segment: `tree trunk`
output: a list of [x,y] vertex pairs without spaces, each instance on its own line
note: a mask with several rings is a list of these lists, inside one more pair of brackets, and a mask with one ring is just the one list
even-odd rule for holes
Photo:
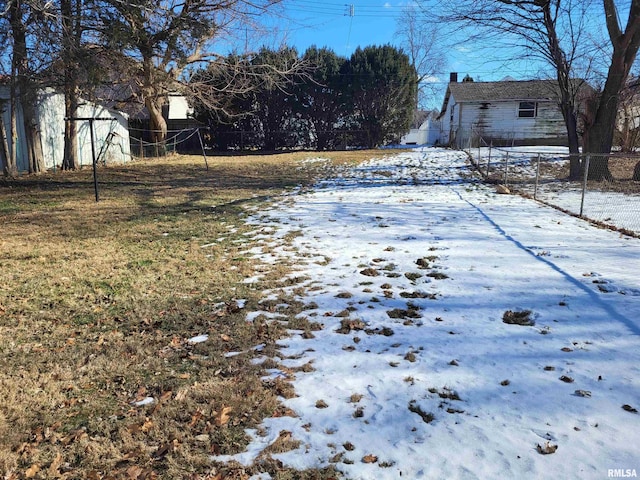
[[61,0],[60,5],[62,16],[62,43],[64,55],[63,61],[64,67],[65,122],[64,141],[64,153],[62,166],[63,170],[75,170],[79,167],[77,125],[76,121],[72,120],[76,115],[79,102],[78,91],[78,66],[76,58],[77,47],[79,42],[78,35],[79,26],[73,21],[74,15],[72,0]]
[[581,175],[582,166],[580,158],[579,141],[579,137],[577,131],[577,120],[574,108],[572,103],[562,101],[559,106],[563,116],[567,132],[568,143],[570,156],[570,166],[569,179],[574,180],[579,179]]
[[[585,153],[590,155],[590,164],[587,176],[588,180],[601,181],[605,180],[609,181],[613,179],[612,175],[609,169],[609,156],[613,142],[614,131],[613,126],[615,122],[617,107],[617,95],[611,95],[611,90],[607,90],[607,85],[605,85],[605,90],[602,92],[592,124],[586,127],[587,133],[585,136]],[[604,108],[607,104],[611,106]]]
[[64,154],[62,166],[63,170],[73,170],[77,169],[79,165],[78,156],[78,146],[77,125],[76,121],[72,120],[77,114],[78,99],[73,85],[66,84],[65,87],[65,121],[64,144]]
[[157,154],[163,157],[166,153],[167,123],[162,113],[162,104],[160,98],[148,96],[145,99],[145,104],[149,113],[151,137],[152,142],[156,144]]
[[37,112],[36,108],[37,98],[36,85],[32,82],[29,68],[27,44],[27,28],[23,20],[24,12],[20,0],[15,0],[9,8],[9,18],[13,43],[12,69],[15,74],[17,90],[20,96],[20,101],[22,108],[23,121],[27,150],[28,168],[30,173],[40,173],[44,168],[44,162],[40,136],[37,126]]
[[596,110],[589,112],[590,124],[586,125],[587,138],[585,149],[591,156],[588,179],[598,181],[609,180],[613,178],[609,169],[608,159],[613,144],[614,130],[618,107],[620,93],[627,80],[629,72],[635,60],[640,44],[640,2],[632,0],[627,24],[624,33],[620,28],[616,7],[612,0],[605,0],[604,4],[607,27],[613,50],[611,61],[603,90],[596,104],[590,106]]
[[17,112],[18,108],[16,78],[15,69],[15,65],[13,65],[12,70],[10,90],[10,122],[11,146],[7,169],[7,175],[11,178],[18,176],[17,156],[19,139],[18,138]]
[[[585,153],[590,155],[590,165],[587,179],[595,181],[612,180],[612,175],[609,169],[609,156],[613,144],[614,128],[617,113],[618,99],[618,92],[626,79],[622,62],[612,62],[608,77],[603,90],[597,102],[590,107],[596,109],[590,116],[591,122],[585,126]],[[624,76],[625,80],[620,80]]]
[[556,24],[557,17],[551,10],[551,2],[545,2],[542,6],[543,19],[547,34],[549,52],[555,68],[560,95],[559,107],[563,117],[567,133],[568,142],[570,157],[570,169],[569,178],[574,180],[580,178],[582,164],[581,166],[579,147],[579,142],[575,97],[573,90],[571,81],[570,66],[564,51],[561,46],[557,35]]
[[144,50],[143,66],[144,84],[142,91],[146,107],[149,113],[149,125],[152,142],[155,144],[157,155],[164,156],[166,152],[167,123],[163,115],[162,108],[164,104],[164,96],[158,90],[156,83],[156,72],[152,57],[152,49],[148,48]]
[[24,119],[25,138],[27,146],[27,151],[29,163],[29,173],[40,173],[45,170],[44,159],[40,131],[38,127],[36,102],[37,104],[37,96],[35,93],[35,85],[25,85],[32,82],[26,81],[24,87],[29,92],[22,96],[22,108]]
[[7,131],[4,120],[4,103],[1,103],[2,107],[0,113],[0,144],[2,156],[0,160],[0,164],[4,175],[9,177],[9,168],[8,170],[10,156],[10,152],[8,142]]

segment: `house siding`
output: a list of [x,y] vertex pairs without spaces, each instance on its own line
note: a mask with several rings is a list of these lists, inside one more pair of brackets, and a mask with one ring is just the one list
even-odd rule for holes
[[556,104],[549,102],[537,102],[537,116],[532,118],[522,118],[518,117],[519,102],[479,102],[464,105],[461,127],[466,130],[472,130],[472,137],[481,137],[487,142],[492,141],[496,144],[505,143],[521,144],[554,143],[566,141],[566,132],[563,120]]
[[[443,128],[448,122],[449,132],[443,132],[448,137],[448,141],[441,137],[443,143],[453,143],[457,146],[467,146],[470,139],[474,146],[480,142],[488,144],[501,145],[507,145],[566,144],[566,129],[558,108],[555,103],[547,102],[538,102],[537,116],[533,118],[522,118],[518,117],[519,102],[471,102],[451,105],[454,115],[453,129],[450,124],[451,112],[443,117]],[[456,116],[456,107],[459,113]]]

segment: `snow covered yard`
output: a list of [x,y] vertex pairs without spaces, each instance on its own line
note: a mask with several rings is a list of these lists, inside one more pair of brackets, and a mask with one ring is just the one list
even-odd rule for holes
[[[246,453],[213,459],[251,463],[267,447],[283,437],[300,441],[300,448],[271,456],[300,469],[334,465],[348,479],[487,478],[607,478],[610,469],[640,470],[640,328],[640,240],[610,232],[518,196],[498,195],[471,176],[464,153],[438,149],[425,149],[369,162],[318,184],[314,190],[291,194],[272,210],[256,212],[251,221],[263,252],[253,252],[264,264],[292,258],[297,264],[296,277],[307,279],[282,291],[264,291],[265,300],[293,296],[309,306],[301,315],[324,326],[316,332],[293,331],[282,343],[280,365],[265,382],[286,377],[295,388],[296,396],[282,401],[297,415],[265,419],[262,430],[250,432],[254,440]],[[263,317],[278,322],[272,312],[249,312],[248,320]],[[294,374],[291,369],[305,365],[310,366]]]

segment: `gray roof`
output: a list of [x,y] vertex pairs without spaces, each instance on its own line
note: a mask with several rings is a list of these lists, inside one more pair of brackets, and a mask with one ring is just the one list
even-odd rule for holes
[[[439,118],[443,116],[451,97],[455,99],[455,103],[474,102],[519,101],[545,101],[554,102],[559,99],[559,88],[556,80],[530,80],[524,81],[504,80],[495,82],[450,82],[448,86]],[[578,93],[578,99],[592,92],[593,88],[582,79],[572,79],[572,90]]]
[[558,98],[558,86],[556,81],[552,80],[532,80],[528,81],[511,81],[489,82],[472,82],[450,83],[449,88],[456,102],[485,101],[516,100],[552,100]]

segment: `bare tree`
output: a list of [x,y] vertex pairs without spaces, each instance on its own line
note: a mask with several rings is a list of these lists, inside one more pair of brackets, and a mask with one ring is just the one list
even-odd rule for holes
[[620,94],[626,83],[631,69],[635,61],[640,44],[640,0],[631,0],[629,7],[626,25],[621,25],[618,8],[613,0],[603,0],[604,10],[607,30],[611,48],[605,83],[599,96],[590,104],[584,138],[584,146],[586,151],[593,154],[590,168],[588,174],[591,180],[604,180],[612,178],[608,164],[608,155],[612,149]]
[[437,25],[427,20],[417,5],[411,4],[404,7],[401,15],[397,21],[395,36],[399,41],[403,50],[408,56],[411,63],[418,75],[418,103],[424,107],[428,97],[434,95],[433,82],[430,82],[445,68],[445,52],[441,38],[441,33]]
[[493,45],[517,47],[521,54],[545,61],[551,68],[557,81],[558,105],[565,123],[571,159],[570,166],[570,176],[575,177],[579,175],[581,167],[579,153],[580,144],[578,130],[580,96],[584,90],[582,82],[575,80],[576,72],[580,67],[584,67],[584,42],[587,14],[591,4],[591,0],[495,0],[479,2],[475,0],[449,0],[444,2],[446,6],[445,13],[439,17],[441,21],[464,28],[471,32],[471,40],[490,41]]
[[[608,167],[608,156],[612,147],[620,92],[624,86],[640,46],[640,0],[617,3],[613,0],[602,0],[603,16],[596,8],[597,3],[592,0],[495,0],[483,2],[472,0],[445,0],[449,12],[443,17],[450,21],[497,35],[503,40],[516,40],[522,51],[546,60],[555,71],[560,92],[559,105],[565,119],[572,157],[571,173],[574,177],[579,171],[579,164],[576,160],[577,142],[578,95],[581,89],[572,88],[572,77],[576,78],[579,67],[595,65],[595,57],[590,55],[590,49],[598,56],[606,59],[604,82],[601,92],[590,99],[583,114],[583,152],[592,154],[591,165],[588,174],[590,179],[597,180],[611,179],[611,174]],[[602,17],[609,39],[603,44],[594,43],[590,33],[598,30],[598,22]],[[620,6],[627,13],[625,25],[620,22]]]
[[121,51],[138,62],[137,82],[140,95],[149,113],[153,141],[162,144],[166,139],[167,125],[162,113],[169,93],[183,90],[186,84],[184,72],[192,65],[215,58],[221,58],[212,52],[213,42],[221,37],[227,37],[231,29],[250,23],[282,0],[260,0],[254,1],[234,0],[140,0],[125,2],[118,0],[103,0],[104,7],[100,14],[104,28],[102,35],[109,49]]
[[77,61],[75,53],[80,46],[81,38],[81,21],[77,13],[81,8],[83,0],[60,0],[60,21],[61,53],[63,68],[63,77],[65,108],[64,154],[62,166],[63,170],[75,170],[78,166],[78,143],[76,122],[72,119],[76,116],[79,101],[79,89],[78,80],[80,66]]
[[638,78],[631,79],[620,93],[619,100],[618,115],[616,123],[616,143],[623,152],[633,152],[640,144],[640,111],[638,106],[640,98],[640,86]]

